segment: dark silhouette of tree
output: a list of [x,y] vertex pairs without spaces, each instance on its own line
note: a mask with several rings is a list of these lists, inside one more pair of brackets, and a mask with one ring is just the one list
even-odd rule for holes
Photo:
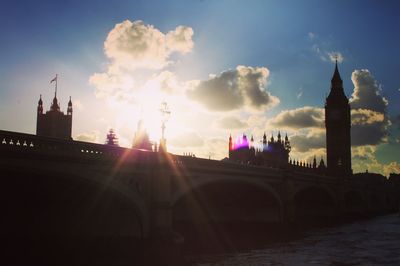
[[110,129],[108,135],[107,133],[106,142],[105,144],[108,145],[115,146],[119,146],[118,143],[118,139],[113,129]]

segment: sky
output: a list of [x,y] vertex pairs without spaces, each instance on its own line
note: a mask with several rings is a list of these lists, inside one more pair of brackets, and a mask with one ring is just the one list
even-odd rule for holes
[[398,74],[400,67],[400,18],[397,13],[400,7],[399,1],[209,1],[16,1],[2,0],[0,13],[0,129],[30,133],[36,132],[36,106],[41,94],[47,111],[54,96],[54,85],[49,82],[58,73],[58,98],[65,113],[70,95],[73,103],[73,139],[103,144],[109,128],[115,130],[122,146],[131,147],[138,121],[143,119],[151,139],[158,142],[161,134],[159,109],[161,102],[166,101],[171,111],[166,130],[168,150],[176,154],[192,153],[199,157],[221,159],[228,156],[228,138],[231,133],[234,138],[242,134],[253,135],[257,143],[266,134],[287,133],[292,143],[291,159],[309,161],[315,156],[325,158],[324,106],[334,68],[334,57],[338,58],[339,68],[352,109],[352,159],[354,172],[370,171],[388,175],[392,172],[400,172],[400,81]]

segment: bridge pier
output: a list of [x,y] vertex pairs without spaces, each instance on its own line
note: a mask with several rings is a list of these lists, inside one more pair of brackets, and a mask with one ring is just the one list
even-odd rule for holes
[[[151,210],[150,215],[150,235],[146,245],[148,253],[147,262],[156,265],[178,265],[181,259],[180,252],[181,246],[184,241],[183,237],[173,231],[172,224],[172,211],[171,178],[171,163],[168,159],[168,154],[162,151],[160,151],[157,156],[158,164],[157,168],[153,169],[151,180],[151,199],[150,206]],[[153,255],[157,253],[157,257]]]
[[346,213],[346,209],[345,190],[345,180],[342,178],[338,180],[339,184],[336,193],[336,212],[338,217],[345,217]]
[[295,208],[293,200],[294,190],[295,192],[294,183],[291,176],[290,176],[288,172],[284,172],[284,191],[282,199],[282,222],[287,225],[290,225],[295,223]]

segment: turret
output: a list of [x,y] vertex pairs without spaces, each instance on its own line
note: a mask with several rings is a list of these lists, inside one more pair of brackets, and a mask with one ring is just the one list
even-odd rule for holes
[[243,147],[248,149],[249,147],[247,137],[243,132],[242,141],[242,143]]
[[278,141],[277,139],[278,143],[281,143],[281,135],[279,130],[278,133],[278,137],[277,135],[278,139]]
[[286,132],[284,145],[285,147],[285,149],[289,154],[291,150],[291,145],[287,135],[287,134]]
[[40,94],[40,98],[38,102],[37,113],[39,114],[43,114],[43,103],[41,95]]
[[323,158],[321,158],[318,168],[321,169],[325,169],[325,164]]
[[60,107],[58,103],[58,101],[56,97],[56,94],[53,99],[53,101],[50,108],[50,111],[60,111]]
[[73,108],[72,110],[72,106],[71,95],[68,103],[67,114],[68,115],[72,116]]
[[232,151],[233,150],[232,137],[230,133],[229,140],[229,151]]
[[267,137],[265,132],[264,131],[263,139],[263,143],[264,149],[267,144]]
[[252,149],[256,148],[254,146],[254,138],[252,134],[251,136],[250,143],[249,147]]

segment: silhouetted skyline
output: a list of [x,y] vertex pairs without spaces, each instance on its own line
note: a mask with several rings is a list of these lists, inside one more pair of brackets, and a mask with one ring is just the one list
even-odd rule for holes
[[122,146],[130,147],[139,120],[143,119],[151,141],[159,141],[161,133],[158,107],[163,100],[169,103],[172,113],[165,132],[169,151],[179,154],[193,152],[199,157],[221,159],[228,156],[226,146],[229,135],[247,134],[259,139],[266,133],[288,132],[293,148],[290,156],[295,159],[311,161],[314,156],[325,158],[324,100],[329,90],[334,58],[337,55],[345,94],[350,100],[352,111],[352,159],[354,172],[379,172],[386,175],[400,170],[399,160],[400,140],[400,86],[396,72],[400,67],[399,55],[400,38],[397,33],[400,21],[396,13],[399,5],[395,0],[382,3],[371,1],[345,1],[325,2],[309,1],[281,3],[277,1],[248,3],[225,1],[202,1],[189,3],[182,1],[155,2],[121,1],[112,4],[106,1],[94,5],[90,2],[73,1],[66,3],[46,1],[35,3],[22,1],[3,3],[0,13],[0,23],[3,27],[0,43],[0,77],[2,81],[0,93],[0,129],[31,133],[35,132],[37,100],[42,93],[44,111],[49,110],[54,92],[53,85],[48,83],[57,72],[59,76],[58,100],[62,111],[67,113],[67,101],[71,95],[74,106],[72,137],[79,140],[103,143],[109,129],[113,128]]

